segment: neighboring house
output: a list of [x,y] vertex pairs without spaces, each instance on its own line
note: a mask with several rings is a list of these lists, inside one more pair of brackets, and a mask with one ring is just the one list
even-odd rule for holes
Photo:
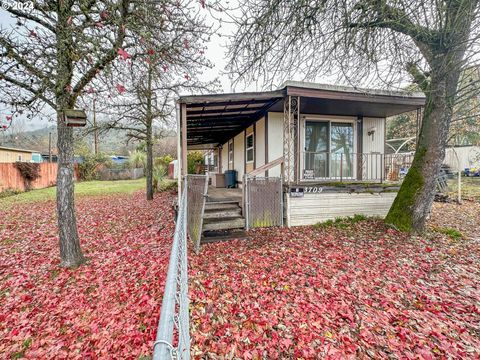
[[[238,186],[242,188],[247,180],[254,186],[263,186],[252,180],[261,176],[280,180],[282,191],[279,197],[279,203],[268,209],[259,203],[251,204],[265,195],[265,189],[247,187],[242,197],[243,216],[247,216],[247,227],[268,223],[272,212],[279,208],[287,226],[311,224],[331,218],[359,214],[385,216],[396,194],[401,172],[408,168],[411,158],[385,154],[385,118],[391,116],[419,109],[424,105],[425,97],[418,93],[365,89],[288,81],[278,91],[226,94],[183,96],[179,98],[179,121],[180,167],[182,175],[186,174],[186,150],[212,150],[218,160],[218,172],[236,169]],[[265,219],[256,219],[256,223],[251,221],[254,207]],[[252,195],[256,190],[258,195]]]
[[15,148],[5,147],[0,147],[0,163],[11,163],[19,161],[22,162],[32,162],[32,154],[36,153],[36,151]]

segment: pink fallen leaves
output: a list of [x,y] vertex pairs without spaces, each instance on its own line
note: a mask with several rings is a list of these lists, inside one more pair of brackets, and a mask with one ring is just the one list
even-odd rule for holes
[[130,58],[131,56],[128,52],[121,48],[118,49],[118,55],[122,58],[120,59],[126,60]]
[[119,93],[120,94],[121,94],[125,93],[126,89],[124,85],[120,84],[118,84],[117,83],[116,88]]
[[[480,282],[478,270],[480,257],[479,245],[472,241],[453,244],[443,237],[421,241],[384,227],[375,220],[356,225],[355,230],[316,230],[310,227],[290,229],[257,230],[250,233],[254,240],[226,242],[204,246],[200,256],[191,256],[191,316],[194,356],[198,358],[241,358],[246,359],[325,358],[332,359],[387,358],[425,359],[434,358],[477,358],[480,354],[480,340],[475,328],[480,322]],[[451,250],[453,246],[456,251],[453,257]]]
[[[479,358],[480,342],[477,331],[480,318],[479,261],[480,257],[478,244],[471,240],[452,242],[442,236],[430,239],[409,238],[374,221],[357,224],[354,230],[317,230],[309,228],[258,230],[251,233],[253,240],[226,242],[204,246],[200,256],[189,255],[193,358],[286,359],[310,359],[403,358],[408,359]],[[173,198],[167,194],[158,195],[153,203],[146,202],[141,194],[79,200],[77,204],[80,236],[89,262],[76,271],[60,269],[58,263],[55,206],[54,202],[40,203],[0,211],[0,248],[0,353],[9,356],[23,352],[26,358],[137,358],[150,355],[157,325],[174,225],[170,205]],[[28,348],[23,345],[31,338]]]
[[[80,236],[83,248],[89,261],[82,267],[74,271],[59,268],[55,210],[54,201],[23,205],[0,211],[0,255],[0,353],[7,358],[22,353],[27,358],[89,359],[104,358],[119,358],[132,359],[150,355],[157,325],[174,226],[171,209],[172,195],[158,194],[153,202],[146,202],[143,192],[132,196],[120,195],[107,197],[81,198],[76,201]],[[25,349],[25,340],[29,344]]]

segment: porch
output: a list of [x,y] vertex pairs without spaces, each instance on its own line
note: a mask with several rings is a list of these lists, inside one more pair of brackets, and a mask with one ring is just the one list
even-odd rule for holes
[[[208,167],[219,173],[229,170],[237,171],[237,188],[244,189],[247,181],[254,179],[278,179],[282,185],[278,201],[271,206],[282,211],[282,217],[288,226],[295,224],[291,216],[294,204],[298,203],[297,216],[309,218],[309,223],[328,217],[342,216],[340,209],[330,211],[326,204],[318,217],[317,201],[311,201],[311,192],[318,192],[317,196],[326,197],[326,190],[338,183],[358,183],[355,191],[365,193],[361,197],[349,199],[359,204],[352,211],[362,210],[362,203],[371,204],[372,214],[382,216],[393,200],[393,195],[379,196],[373,200],[366,195],[382,194],[387,187],[391,193],[407,172],[413,159],[412,155],[385,154],[385,121],[387,117],[415,110],[419,120],[425,99],[421,94],[352,88],[295,82],[288,82],[278,90],[266,92],[189,96],[181,97],[178,102],[179,147],[181,175],[186,175],[186,155],[189,150],[207,150],[212,152]],[[247,216],[247,228],[249,221],[247,205],[252,206],[242,190],[238,190],[235,194],[230,190],[209,187],[206,200],[232,198],[239,203],[243,216]],[[277,193],[277,187],[257,181],[254,185],[271,189]],[[374,191],[367,184],[384,184]],[[258,196],[263,190],[252,189]],[[257,201],[254,195],[250,201]]]

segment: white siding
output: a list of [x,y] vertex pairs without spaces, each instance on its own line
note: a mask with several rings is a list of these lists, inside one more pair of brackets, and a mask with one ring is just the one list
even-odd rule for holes
[[244,168],[245,164],[245,152],[244,139],[245,135],[243,130],[241,133],[234,137],[234,168],[237,172],[237,181],[243,181]]
[[[269,112],[268,115],[268,161],[272,161],[282,156],[283,156],[283,113],[273,112]],[[270,176],[280,176],[280,166],[278,166],[268,171]]]
[[[363,123],[363,154],[384,154],[385,138],[385,118],[364,118]],[[382,167],[382,156],[369,155],[371,156],[367,156],[365,165],[363,169],[363,179],[377,179],[381,177]],[[368,132],[375,130],[372,135],[368,135]]]
[[224,144],[223,145],[221,152],[222,169],[222,173],[228,170],[228,142]]
[[256,122],[255,129],[255,164],[257,168],[265,164],[265,117]]
[[[371,153],[373,152],[384,153],[385,139],[385,118],[364,118],[363,123],[363,153]],[[372,129],[376,129],[373,135],[368,135],[369,131],[374,130]]]
[[397,193],[389,192],[375,194],[365,193],[329,193],[307,194],[302,198],[289,198],[290,216],[290,226],[310,225],[330,219],[334,219],[340,217],[352,216],[356,214],[360,214],[368,216],[378,216],[385,217]]

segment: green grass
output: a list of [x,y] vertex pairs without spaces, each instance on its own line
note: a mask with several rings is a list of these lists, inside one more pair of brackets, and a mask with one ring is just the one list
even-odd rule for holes
[[434,230],[440,233],[444,234],[448,236],[452,239],[455,240],[459,240],[463,238],[463,234],[459,231],[457,229],[445,227],[443,228],[435,228]]
[[341,217],[337,218],[334,220],[327,220],[323,222],[320,222],[314,225],[315,228],[321,229],[325,229],[331,227],[333,227],[341,229],[345,229],[359,222],[366,220],[367,218],[366,216],[359,214],[357,214],[352,217]]
[[[462,177],[461,180],[462,184],[461,186],[462,198],[471,200],[480,201],[480,177]],[[457,179],[450,179],[448,182],[450,192],[449,195],[455,199],[457,195]]]
[[[145,179],[143,178],[133,180],[103,181],[97,181],[79,182],[75,184],[75,193],[76,197],[91,196],[101,196],[122,193],[130,194],[134,192],[145,188]],[[48,188],[33,190],[2,198],[0,198],[0,208],[14,204],[36,202],[41,201],[54,200],[56,196],[56,187],[50,187]]]

